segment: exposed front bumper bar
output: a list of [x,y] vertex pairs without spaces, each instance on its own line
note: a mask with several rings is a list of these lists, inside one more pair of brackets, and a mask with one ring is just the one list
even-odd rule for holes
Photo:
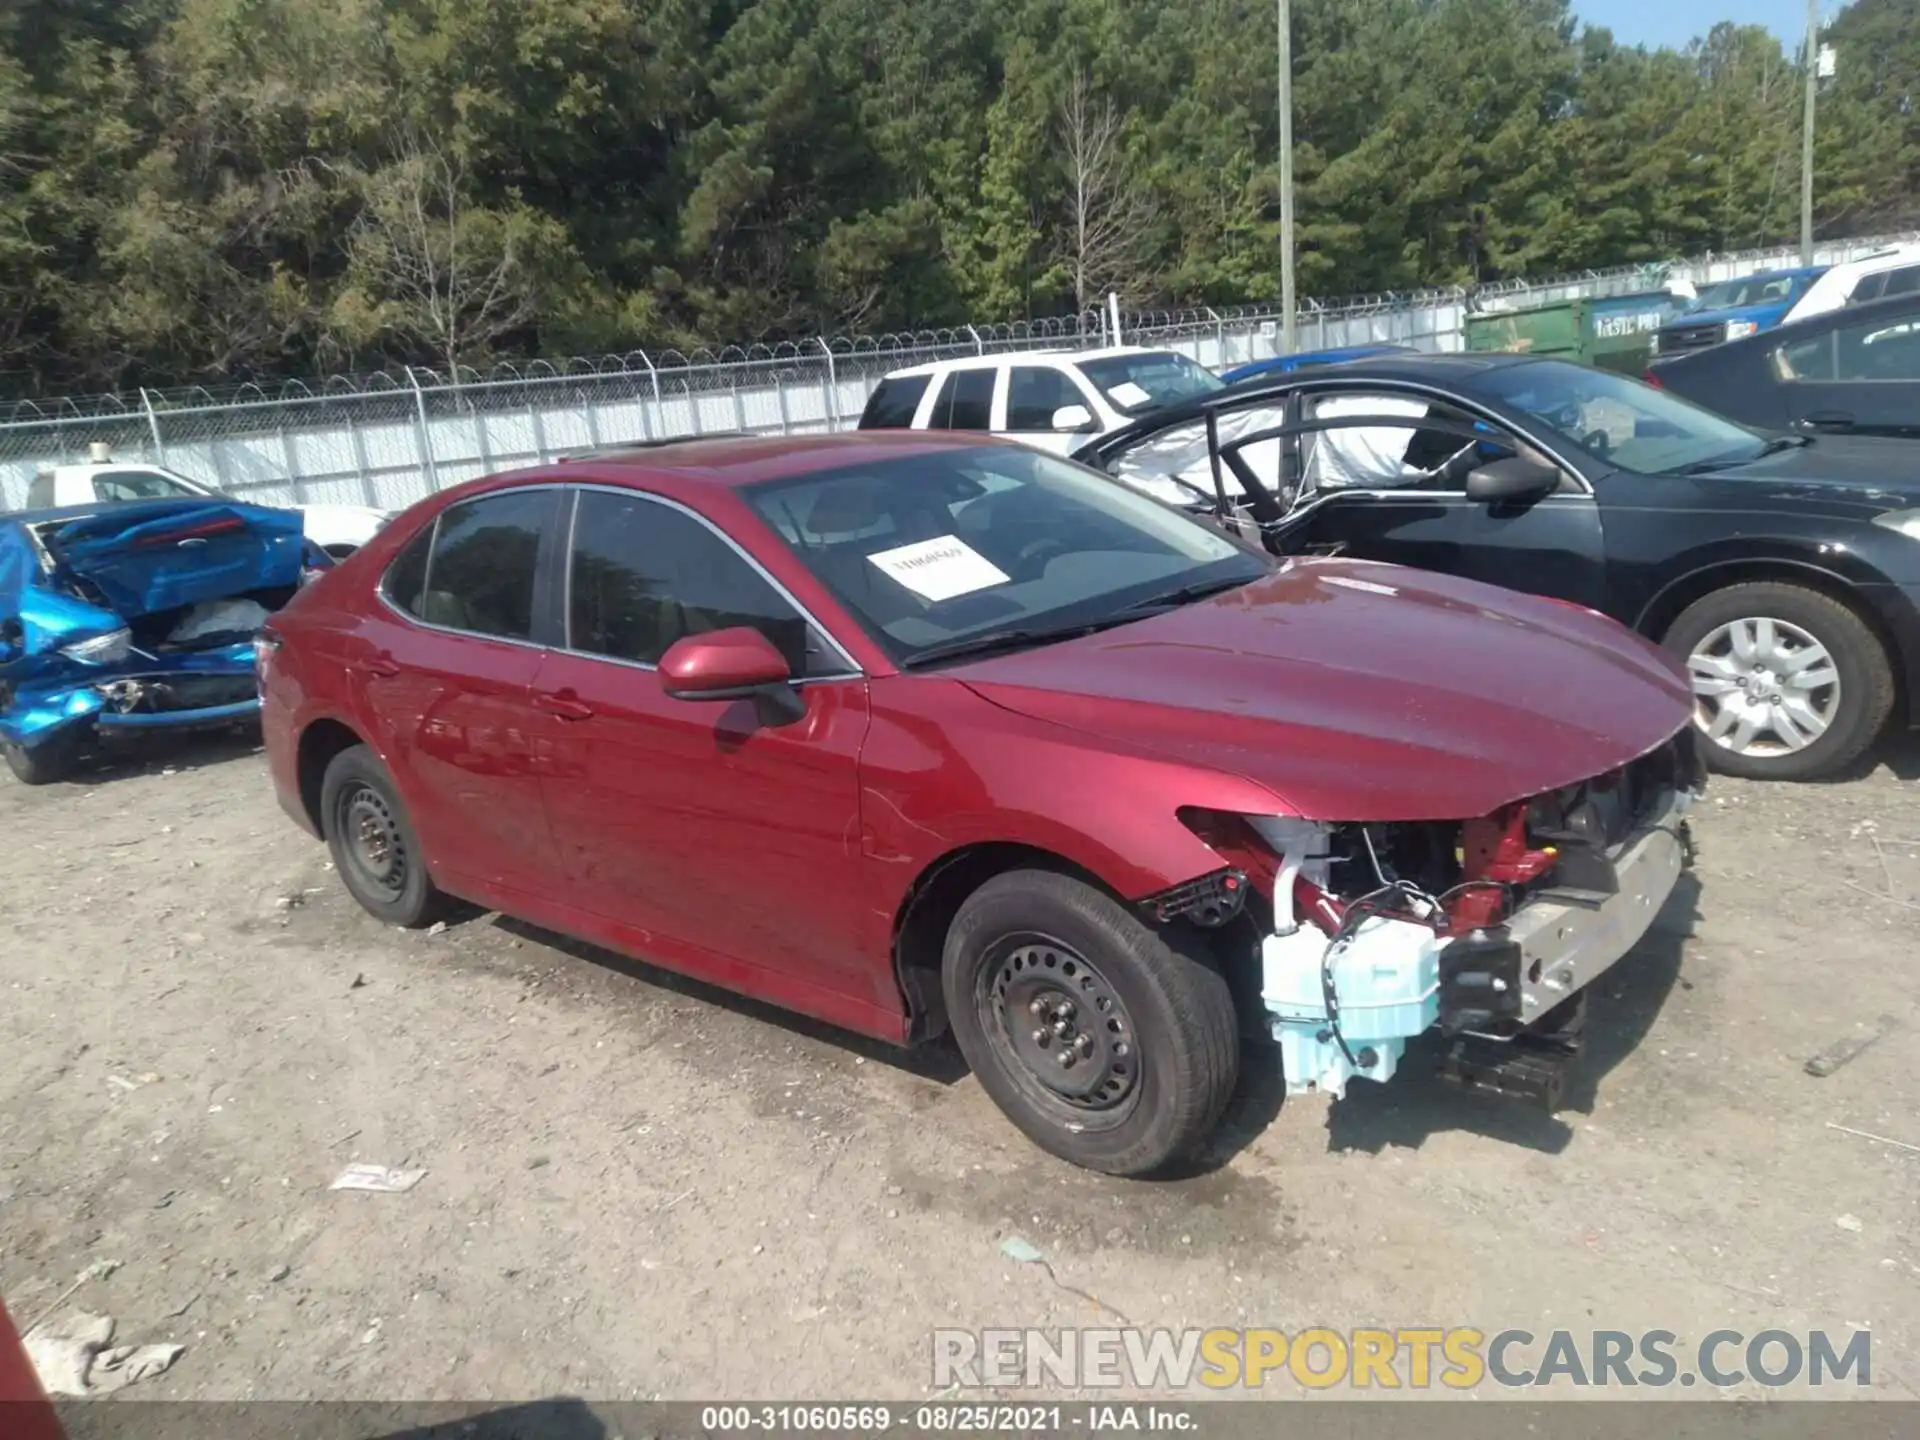
[[1524,1022],[1536,1019],[1591,983],[1624,956],[1643,938],[1686,866],[1687,846],[1681,828],[1693,796],[1670,791],[1652,816],[1610,852],[1619,890],[1595,906],[1539,897],[1521,906],[1507,923],[1508,936],[1521,947],[1521,997]]
[[94,668],[69,665],[52,674],[0,686],[0,739],[30,749],[66,736],[133,731],[187,730],[241,721],[259,712],[259,693],[251,640],[156,658],[138,652],[121,664]]
[[188,710],[118,713],[106,710],[95,716],[95,724],[102,732],[124,730],[183,730],[242,721],[259,714],[261,708],[259,698]]

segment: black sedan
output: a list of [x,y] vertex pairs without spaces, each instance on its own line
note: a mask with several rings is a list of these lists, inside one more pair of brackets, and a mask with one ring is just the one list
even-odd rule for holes
[[1658,640],[1690,667],[1710,763],[1731,774],[1800,779],[1833,774],[1860,757],[1890,720],[1920,725],[1920,465],[1907,441],[1760,433],[1626,376],[1555,360],[1502,355],[1407,356],[1249,382],[1160,412],[1083,447],[1075,457],[1151,494],[1209,511],[1276,554],[1339,553],[1468,576],[1598,609]]
[[1920,295],[1905,296],[1848,307],[1696,353],[1656,361],[1648,373],[1651,382],[1743,423],[1837,434],[1920,437]]

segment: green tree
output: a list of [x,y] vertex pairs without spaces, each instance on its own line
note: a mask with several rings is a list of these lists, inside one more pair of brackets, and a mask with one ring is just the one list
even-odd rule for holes
[[[1063,314],[1119,287],[1137,307],[1269,300],[1279,293],[1275,16],[1270,0],[355,0],[20,0],[0,13],[0,375],[14,392],[221,380],[402,364],[475,366],[497,356],[709,344]],[[1682,50],[1634,48],[1579,24],[1567,0],[1294,0],[1299,282],[1308,295],[1400,290],[1793,241],[1797,234],[1802,57],[1723,3],[1727,18]],[[1838,73],[1821,84],[1814,202],[1821,235],[1887,231],[1920,223],[1920,9],[1907,0],[1853,0],[1830,27]]]

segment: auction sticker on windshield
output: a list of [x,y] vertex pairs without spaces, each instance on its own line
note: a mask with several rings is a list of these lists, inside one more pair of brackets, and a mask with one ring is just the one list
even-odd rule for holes
[[1010,577],[954,535],[947,535],[868,555],[869,562],[919,596],[935,603],[1009,582]]

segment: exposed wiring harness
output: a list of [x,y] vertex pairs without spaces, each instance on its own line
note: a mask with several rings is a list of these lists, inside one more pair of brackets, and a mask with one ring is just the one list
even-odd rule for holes
[[1449,888],[1436,898],[1436,904],[1444,910],[1448,902],[1455,896],[1475,890],[1493,890],[1502,894],[1510,903],[1513,888],[1509,883],[1490,879],[1476,879],[1459,883]]
[[1417,886],[1402,880],[1386,881],[1369,837],[1365,844],[1375,866],[1376,874],[1384,882],[1379,888],[1349,902],[1321,958],[1322,1001],[1327,1014],[1329,1033],[1348,1062],[1357,1068],[1365,1068],[1348,1045],[1341,1030],[1339,1000],[1333,977],[1333,965],[1367,918],[1403,918],[1419,924],[1430,924],[1436,902]]
[[1351,903],[1359,905],[1380,895],[1390,893],[1398,894],[1408,900],[1413,919],[1420,923],[1430,923],[1429,917],[1436,912],[1439,902],[1431,895],[1413,882],[1390,875],[1380,860],[1368,827],[1360,826],[1359,832],[1380,888]]
[[1328,1032],[1350,1065],[1364,1069],[1345,1039],[1341,1029],[1339,999],[1333,976],[1333,966],[1368,918],[1395,918],[1435,928],[1446,918],[1448,901],[1472,890],[1493,889],[1510,898],[1512,887],[1501,881],[1478,879],[1461,882],[1434,896],[1412,882],[1390,875],[1381,861],[1367,826],[1358,829],[1379,887],[1349,902],[1321,958],[1322,1001],[1328,1018]]

